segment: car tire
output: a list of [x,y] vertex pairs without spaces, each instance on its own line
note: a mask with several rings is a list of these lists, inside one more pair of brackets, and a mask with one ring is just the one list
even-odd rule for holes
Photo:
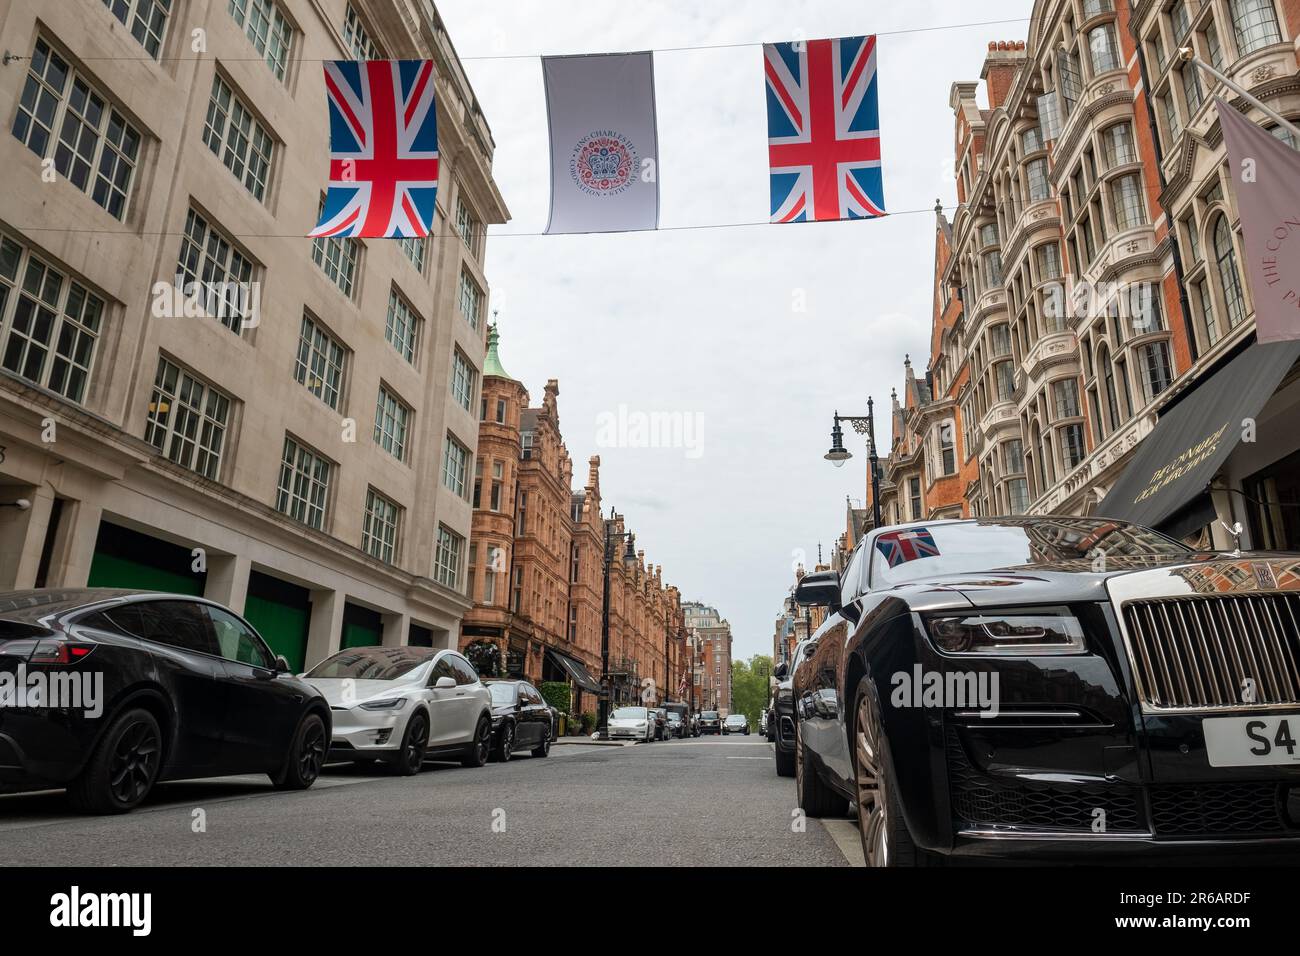
[[515,742],[515,730],[513,722],[507,721],[503,724],[491,759],[497,762],[508,762],[512,755]]
[[931,866],[942,862],[942,857],[928,853],[916,846],[907,828],[889,754],[888,742],[883,733],[875,687],[865,676],[859,684],[854,712],[852,751],[855,784],[857,791],[856,810],[859,833],[867,866],[892,867]]
[[314,784],[324,765],[328,749],[324,721],[317,713],[309,713],[302,720],[292,739],[284,766],[278,775],[272,778],[275,788],[282,790],[307,790]]
[[467,747],[461,761],[462,766],[469,768],[482,767],[487,763],[491,748],[491,720],[486,716],[482,716],[477,723],[473,740]]
[[[116,717],[96,745],[82,772],[67,786],[67,797],[73,808],[83,813],[116,814],[129,812],[147,797],[156,782],[161,765],[162,737],[158,722],[150,712],[142,708],[132,708]],[[115,777],[121,777],[116,787],[113,782]]]
[[548,757],[551,746],[552,738],[552,734],[549,728],[542,743],[536,748],[531,751],[531,755],[536,758],[543,758]]
[[778,746],[774,751],[776,772],[779,777],[795,777],[796,773],[795,758],[793,752],[785,752]]
[[422,710],[414,713],[407,724],[398,753],[393,764],[395,771],[401,776],[413,776],[421,771],[429,737],[429,721],[427,716]]
[[797,804],[811,818],[835,817],[843,817],[847,815],[850,801],[829,788],[812,767],[801,735],[800,724],[796,723],[795,758]]

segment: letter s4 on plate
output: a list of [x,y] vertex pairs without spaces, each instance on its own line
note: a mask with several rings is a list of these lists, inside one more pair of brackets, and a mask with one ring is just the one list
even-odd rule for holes
[[1209,762],[1213,767],[1254,766],[1289,764],[1300,766],[1300,714],[1204,719],[1202,725]]

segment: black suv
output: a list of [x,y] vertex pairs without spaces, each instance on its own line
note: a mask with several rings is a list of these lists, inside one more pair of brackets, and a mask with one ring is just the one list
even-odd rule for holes
[[699,717],[699,729],[701,735],[708,734],[722,735],[722,721],[718,711],[714,710],[701,711]]
[[9,791],[64,786],[75,808],[98,813],[125,813],[143,801],[158,780],[266,772],[280,789],[306,789],[314,783],[323,765],[331,733],[330,709],[319,691],[291,674],[286,660],[276,657],[249,624],[226,608],[196,597],[109,589],[0,592],[0,671],[14,689],[43,684],[49,689],[44,700],[25,694],[0,706],[0,787]]

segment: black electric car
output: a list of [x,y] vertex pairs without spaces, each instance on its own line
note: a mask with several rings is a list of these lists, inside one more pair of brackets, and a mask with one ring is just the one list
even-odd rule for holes
[[294,675],[247,622],[222,606],[195,597],[108,589],[0,592],[0,787],[9,791],[64,786],[74,807],[88,812],[121,813],[138,805],[159,780],[265,772],[280,789],[310,788],[321,770],[330,738],[330,710],[320,693]]
[[1046,516],[916,523],[873,530],[856,548],[842,576],[833,571],[807,575],[795,590],[799,604],[828,606],[829,617],[794,678],[796,784],[800,806],[812,816],[842,815],[855,802],[866,858],[876,865],[914,865],[971,855],[1131,852],[1196,856],[1300,850],[1300,555],[1198,553],[1151,530],[1107,519]]
[[491,695],[492,711],[492,757],[499,762],[508,761],[516,751],[526,750],[536,757],[547,757],[558,727],[558,720],[555,709],[548,705],[536,687],[527,681],[511,679],[492,679],[484,681]]

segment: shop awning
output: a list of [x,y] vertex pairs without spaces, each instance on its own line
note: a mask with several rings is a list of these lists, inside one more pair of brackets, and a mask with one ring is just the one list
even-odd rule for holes
[[1140,443],[1128,467],[1098,506],[1098,515],[1158,528],[1199,501],[1211,480],[1243,437],[1245,419],[1256,417],[1300,355],[1300,341],[1251,345],[1203,382],[1162,416],[1150,434]]
[[594,679],[581,661],[564,654],[551,648],[547,648],[547,656],[559,667],[582,689],[597,694],[601,692],[601,685]]

